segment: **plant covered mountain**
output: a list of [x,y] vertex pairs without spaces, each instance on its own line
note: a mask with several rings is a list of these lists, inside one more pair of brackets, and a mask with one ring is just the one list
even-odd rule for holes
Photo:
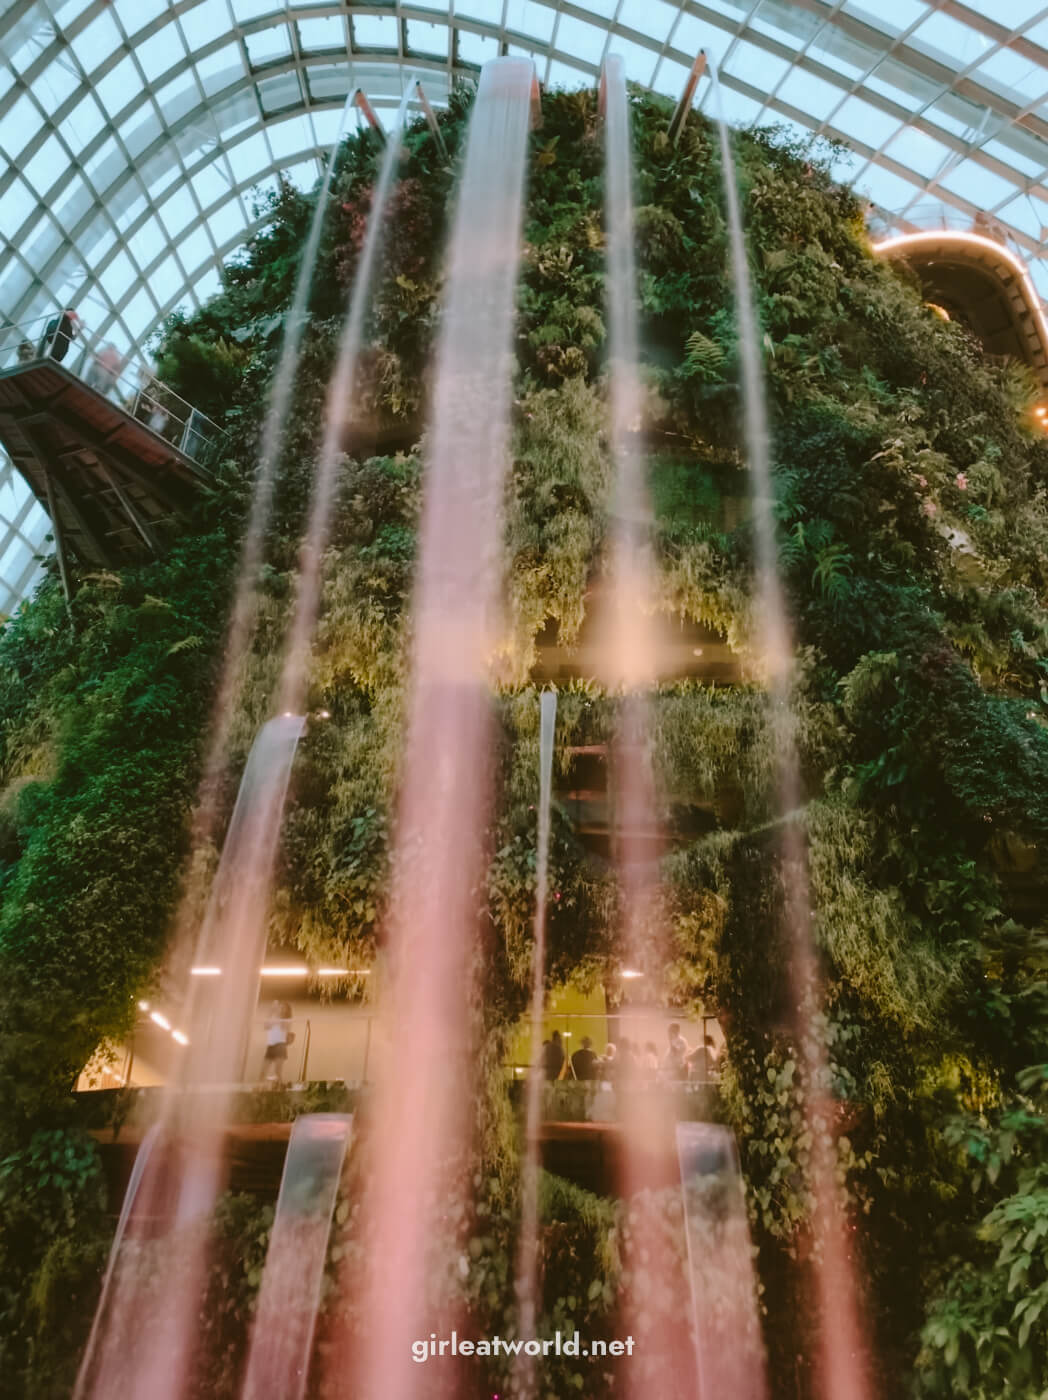
[[[801,656],[797,714],[813,892],[845,1172],[883,1395],[1039,1396],[1048,1384],[1048,947],[1041,854],[1048,836],[1048,443],[1030,417],[1034,388],[1019,367],[991,362],[962,327],[931,314],[912,285],[872,257],[856,195],[834,184],[813,152],[758,131],[735,139],[764,339],[783,568]],[[159,375],[228,429],[226,458],[190,532],[161,561],[117,574],[80,574],[68,615],[52,577],[0,634],[0,1094],[1,1190],[50,1203],[36,1237],[17,1213],[0,1224],[0,1360],[29,1395],[61,1394],[71,1349],[54,1298],[75,1279],[88,1312],[103,1234],[94,1175],[71,1127],[70,1083],[98,1040],[121,1036],[160,962],[187,856],[189,823],[264,404],[314,200],[285,186],[265,202],[263,226],[226,270],[225,289],[194,317],[169,322],[158,346]],[[667,812],[681,802],[714,814],[703,834],[679,835],[663,863],[677,1005],[717,1005],[729,1040],[721,1111],[740,1139],[777,1397],[805,1395],[803,1289],[811,1265],[806,1141],[783,970],[771,752],[750,603],[752,552],[740,442],[738,368],[716,140],[697,116],[673,146],[663,99],[632,97],[649,473],[655,506],[660,606],[668,617],[719,629],[740,657],[742,680],[718,687],[668,678],[653,702],[656,760]],[[329,553],[311,701],[332,715],[301,750],[283,839],[271,937],[323,963],[373,958],[386,888],[427,395],[449,207],[471,99],[459,91],[442,122],[450,164],[420,123],[407,135]],[[527,997],[533,895],[540,633],[572,649],[599,592],[608,530],[602,145],[592,93],[550,93],[530,151],[511,480],[506,500],[506,625],[499,657],[500,789],[486,907],[487,1057],[493,1066]],[[367,133],[344,144],[328,216],[260,591],[258,638],[242,684],[224,799],[228,810],[252,733],[267,714],[336,341],[369,210],[377,153]],[[612,1314],[630,1220],[555,1183],[549,1191],[547,1316],[596,1328]],[[615,882],[560,809],[554,819],[550,983],[614,974]],[[493,1331],[504,1320],[514,1217],[515,1158],[494,1111],[483,1155],[494,1175],[472,1220],[467,1301]],[[605,741],[615,705],[583,677],[560,692],[557,763],[568,777],[568,746]],[[234,1204],[223,1227],[242,1218],[245,1259],[258,1245],[257,1218]],[[228,1317],[241,1317],[246,1275],[231,1265]],[[671,1293],[661,1306],[683,1323],[687,1301]],[[567,1370],[549,1393],[581,1393]]]

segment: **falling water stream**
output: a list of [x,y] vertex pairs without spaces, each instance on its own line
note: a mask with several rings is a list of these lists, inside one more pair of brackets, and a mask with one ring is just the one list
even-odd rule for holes
[[[493,779],[493,736],[489,668],[501,581],[501,508],[508,457],[516,289],[521,249],[524,177],[535,69],[529,60],[506,57],[484,65],[470,124],[447,262],[444,307],[437,348],[415,587],[413,660],[386,940],[386,981],[381,1008],[387,1052],[379,1057],[373,1110],[363,1147],[361,1219],[367,1223],[361,1334],[336,1338],[327,1368],[332,1386],[348,1386],[359,1400],[409,1400],[442,1394],[450,1380],[433,1361],[423,1374],[412,1358],[411,1342],[429,1336],[435,1321],[429,1297],[431,1254],[448,1235],[448,1202],[463,1189],[459,1175],[468,1141],[476,1072],[469,1035]],[[342,1287],[353,1293],[359,1280],[347,1275]]]
[[[77,1400],[111,1400],[115,1396],[148,1396],[150,1400],[179,1400],[189,1380],[207,1265],[207,1222],[223,1181],[222,1148],[232,1089],[241,1076],[242,1054],[257,1001],[258,971],[263,958],[272,871],[291,766],[305,722],[298,716],[271,719],[259,732],[248,759],[200,934],[200,950],[224,969],[220,1014],[211,1015],[195,986],[189,1002],[191,1037],[180,1084],[164,1094],[157,1137],[143,1144],[145,1167],[133,1177],[132,1203],[126,1214],[123,1234],[114,1241],[94,1342],[83,1359],[75,1393]],[[205,1092],[178,1091],[210,1084]]]
[[[538,1278],[537,1269],[539,1215],[540,1128],[542,1120],[545,1076],[542,1055],[543,1027],[544,1023],[549,852],[551,828],[552,776],[557,702],[556,692],[543,691],[540,701],[539,786],[536,863],[536,884],[532,964],[531,1033],[525,1126],[525,1156],[523,1173],[521,1221],[517,1270],[517,1291],[519,1303],[518,1336],[527,1340],[536,1336]],[[516,1388],[517,1394],[528,1394],[534,1366],[531,1356],[520,1353]]]
[[306,1391],[318,1310],[320,1304],[332,1217],[353,1121],[351,1114],[305,1114],[295,1120],[285,1161],[251,1335],[242,1400],[301,1400]]
[[816,1241],[821,1254],[816,1271],[819,1330],[819,1385],[824,1400],[868,1400],[871,1393],[867,1344],[855,1268],[849,1251],[847,1214],[837,1176],[837,1156],[828,1057],[816,1024],[821,1000],[811,915],[806,840],[797,816],[803,797],[794,729],[791,631],[778,565],[770,444],[757,315],[750,275],[730,132],[720,107],[716,69],[712,67],[729,230],[744,409],[744,436],[750,472],[756,554],[756,596],[759,607],[761,651],[768,671],[769,717],[777,758],[782,870],[785,896],[784,918],[791,952],[792,1001],[798,1012],[797,1036],[803,1069],[805,1119],[812,1140],[810,1170]]
[[357,369],[390,197],[401,154],[401,138],[413,90],[407,85],[386,144],[352,290],[349,311],[342,332],[335,369],[328,387],[324,434],[310,499],[307,525],[298,560],[296,601],[278,693],[277,709],[283,712],[299,713],[305,703],[309,654],[320,601],[322,560],[330,534],[330,524],[346,427],[351,422]]
[[[609,689],[620,694],[617,725],[610,752],[614,803],[614,851],[620,899],[618,946],[623,965],[643,978],[647,1002],[657,1005],[670,950],[661,903],[659,862],[662,846],[652,747],[650,697],[658,678],[654,599],[653,519],[640,434],[642,411],[632,188],[632,150],[628,99],[623,60],[613,54],[605,62],[601,85],[606,153],[605,185],[611,446],[614,474],[613,523],[611,546],[611,624],[606,672]],[[674,1111],[669,1094],[620,1084],[618,1095],[622,1134],[619,1191],[627,1202],[662,1179],[673,1154]],[[645,1400],[654,1391],[664,1395],[694,1395],[694,1357],[687,1335],[668,1325],[651,1332],[644,1328],[650,1300],[629,1289],[622,1306],[621,1328],[629,1335],[641,1334],[648,1353],[643,1370],[633,1365],[624,1372],[625,1393],[633,1400]],[[680,1268],[674,1244],[657,1219],[638,1220],[627,1266],[636,1278],[642,1271],[666,1281]]]
[[[253,494],[243,542],[223,658],[212,711],[209,739],[194,819],[192,838],[194,850],[213,839],[218,816],[217,803],[221,776],[228,766],[230,727],[236,710],[235,697],[253,630],[257,604],[257,580],[272,504],[277,463],[284,438],[304,332],[309,320],[307,310],[338,152],[353,99],[352,93],[343,108],[338,132],[328,158],[299,267],[292,302],[286,316],[280,355],[271,384],[254,482]],[[192,914],[192,900],[185,900],[178,919],[173,943],[176,953],[193,942],[186,934]]]
[[689,1284],[692,1299],[700,1400],[710,1397],[726,1400],[767,1400],[768,1391],[751,1244],[742,1179],[733,1133],[725,1127],[707,1122],[686,1122],[675,1126],[685,1219]]

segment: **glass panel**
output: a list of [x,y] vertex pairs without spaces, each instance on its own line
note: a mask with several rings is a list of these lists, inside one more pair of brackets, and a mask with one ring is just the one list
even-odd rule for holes
[[776,91],[776,98],[820,120],[826,119],[845,97],[844,89],[797,68],[793,68]]
[[190,273],[213,255],[210,241],[203,229],[197,228],[180,240],[177,249],[181,261]]
[[1048,72],[1038,64],[1008,49],[1001,49],[996,53],[983,61],[972,76],[978,82],[995,89],[1014,100],[1013,94],[1017,93],[1029,103],[1043,97],[1048,90]]
[[312,147],[313,143],[313,133],[306,118],[301,116],[267,126],[267,133],[273,154],[278,161]]
[[941,179],[940,184],[946,189],[961,196],[981,209],[993,209],[1000,203],[1011,198],[1016,192],[1015,184],[988,170],[974,160],[969,159],[962,162]]
[[481,21],[495,27],[500,27],[502,18],[502,0],[456,0],[455,7],[455,16]]
[[202,207],[206,209],[217,201],[228,196],[229,190],[228,180],[224,178],[219,165],[214,161],[195,172],[190,180]]
[[127,291],[135,280],[136,272],[130,259],[121,249],[101,272],[108,295],[117,302]]
[[993,47],[993,41],[978,31],[942,13],[933,13],[926,18],[910,36],[908,42],[958,69],[976,62]]
[[625,40],[618,36],[612,36],[612,47],[610,51],[619,55],[624,60],[626,76],[629,81],[645,86],[649,86],[657,58],[657,54],[630,41]]
[[195,67],[205,93],[209,95],[242,80],[245,75],[239,48],[233,43],[221,48],[205,58],[198,60]]
[[852,80],[858,79],[874,67],[880,56],[878,51],[843,33],[830,23],[825,23],[808,49],[812,58],[825,64],[834,71]]
[[738,92],[724,83],[720,88],[722,109],[726,120],[733,125],[744,128],[755,124],[762,111],[762,105],[748,96]]
[[1020,27],[1043,10],[1043,0],[1007,0],[1007,7],[1003,6],[1000,0],[963,0],[966,6],[1007,27]]
[[127,35],[134,35],[167,9],[166,0],[115,0],[113,7]]
[[270,164],[270,156],[264,138],[259,132],[228,149],[227,157],[236,181],[242,184],[254,179],[260,171],[267,169]]
[[21,169],[23,175],[35,189],[42,193],[46,193],[68,168],[68,159],[62,145],[55,136],[49,135],[31,159],[23,163]]
[[184,55],[184,47],[168,25],[155,34],[135,44],[135,55],[141,65],[147,79],[152,82],[174,65]]
[[537,3],[533,0],[507,0],[506,15],[506,28],[514,32],[546,42],[551,38],[556,17],[555,12],[549,6]]
[[307,193],[313,188],[318,176],[317,168],[315,162],[310,160],[287,167],[283,172],[284,176],[302,192]]
[[405,26],[407,34],[407,45],[409,50],[414,53],[430,55],[443,58],[448,55],[449,30],[447,26],[417,21],[408,21]]
[[85,163],[85,169],[94,186],[99,193],[104,191],[125,166],[114,139],[110,136]]
[[292,72],[258,82],[258,89],[263,108],[268,113],[299,105],[302,99],[297,73]]
[[894,135],[901,128],[898,119],[876,107],[856,97],[848,99],[834,115],[833,126],[863,147],[876,149]]
[[[355,49],[372,48],[397,51],[398,47],[398,21],[391,16],[354,15],[352,19],[353,43]],[[436,47],[431,44],[427,51],[447,53],[447,27],[415,22],[408,25],[408,29],[415,32],[443,29],[443,47],[438,43]],[[409,38],[409,42],[416,48],[420,47],[419,40]]]
[[91,73],[111,54],[121,46],[121,36],[113,18],[103,10],[80,34],[69,40],[70,46],[87,74]]
[[932,178],[955,153],[950,148],[915,128],[907,126],[902,128],[899,134],[889,142],[885,149],[885,154],[926,178]]
[[122,312],[122,318],[134,338],[138,339],[155,318],[157,309],[152,299],[143,287],[137,292],[128,305]]
[[875,202],[896,213],[900,213],[910,205],[918,193],[917,186],[888,171],[871,164],[856,180],[856,188],[870,196]]
[[210,0],[205,0],[179,16],[180,24],[191,49],[201,48],[226,33],[228,26],[228,16],[224,5],[216,5]]
[[169,198],[160,207],[159,214],[170,236],[175,239],[197,216],[197,206],[185,186],[180,184]]
[[234,17],[238,21],[247,21],[266,14],[270,14],[279,7],[279,0],[232,0]]
[[93,91],[111,117],[115,117],[126,109],[129,103],[141,100],[141,85],[139,75],[132,59],[129,55],[94,85]]
[[9,186],[0,197],[0,226],[12,237],[16,234],[36,206],[37,198],[19,178],[15,177]]
[[1042,175],[1048,165],[1048,149],[1031,134],[1014,127],[1004,132],[1000,138],[986,142],[982,148],[985,153],[1031,177]]
[[245,43],[252,66],[260,66],[272,61],[278,61],[291,56],[292,51],[289,32],[286,25],[274,25],[273,27],[245,35]]
[[461,62],[479,67],[489,60],[498,56],[499,47],[497,39],[493,36],[484,37],[464,30],[457,30],[458,57]]
[[222,284],[220,275],[216,269],[212,267],[195,279],[192,290],[198,301],[202,304],[222,290]]
[[751,86],[767,93],[772,92],[790,69],[790,61],[771,54],[748,41],[740,41],[733,48],[723,67],[724,73],[736,75]]
[[[606,32],[603,28],[567,15],[562,15],[556,31],[554,42],[557,50],[572,59],[582,59],[594,64],[598,63],[604,50]],[[626,45],[616,36],[611,36],[612,51],[620,53]]]
[[796,5],[781,3],[777,0],[763,0],[749,23],[754,31],[765,34],[792,49],[801,48],[812,39],[819,29],[820,19]]
[[618,16],[618,23],[662,44],[668,38],[675,20],[680,12],[678,6],[668,4],[663,0],[623,0]]
[[345,47],[345,31],[342,20],[336,16],[301,20],[297,22],[301,48],[306,50],[341,49]]
[[67,55],[50,63],[33,85],[40,97],[47,99],[46,105],[50,111],[56,110],[76,89],[80,83],[80,76],[73,70]]
[[164,231],[155,217],[150,216],[142,226],[132,235],[127,240],[128,247],[141,268],[145,268],[150,263],[167,241]]
[[245,222],[238,199],[231,199],[215,212],[207,221],[208,227],[217,246],[223,246],[236,236],[242,235],[245,231]]
[[892,58],[885,58],[865,81],[871,90],[897,103],[908,111],[916,111],[936,99],[944,90],[944,85],[911,70]]
[[43,122],[40,112],[26,94],[18,98],[6,114],[0,120],[0,145],[13,159],[39,130]]
[[1027,195],[1022,195],[1002,207],[998,212],[999,217],[1039,242],[1043,240],[1048,219],[1048,204]]
[[554,61],[548,65],[547,86],[565,89],[577,89],[581,83],[591,81],[591,74],[586,74],[564,62]]
[[864,22],[892,35],[897,35],[908,29],[928,13],[928,6],[918,0],[893,0],[890,5],[877,7],[873,0],[846,0],[843,9],[846,13],[853,14]]
[[653,90],[676,99],[682,94],[690,72],[689,68],[672,60],[664,58],[658,66],[652,81]]

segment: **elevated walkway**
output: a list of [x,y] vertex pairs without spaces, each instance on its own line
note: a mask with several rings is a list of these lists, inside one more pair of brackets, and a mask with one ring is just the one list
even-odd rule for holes
[[1042,389],[1048,396],[1048,327],[1039,296],[1020,257],[990,232],[975,227],[967,229],[941,228],[905,233],[874,241],[873,252],[886,260],[905,263],[917,276],[925,299],[974,332],[989,354],[1013,358],[1029,365]]
[[60,570],[68,593],[68,567],[73,558],[90,567],[116,568],[157,554],[187,518],[196,493],[214,479],[208,466],[223,436],[217,426],[140,366],[129,367],[111,346],[93,345],[80,329],[76,338],[63,333],[62,318],[52,317],[28,326],[10,327],[0,334],[0,441],[51,520]]

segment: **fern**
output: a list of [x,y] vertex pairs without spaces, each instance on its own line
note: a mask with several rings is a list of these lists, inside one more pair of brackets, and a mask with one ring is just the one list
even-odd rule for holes
[[683,378],[696,378],[706,383],[723,382],[724,349],[714,340],[697,331],[689,336],[686,342],[686,354],[680,373]]

